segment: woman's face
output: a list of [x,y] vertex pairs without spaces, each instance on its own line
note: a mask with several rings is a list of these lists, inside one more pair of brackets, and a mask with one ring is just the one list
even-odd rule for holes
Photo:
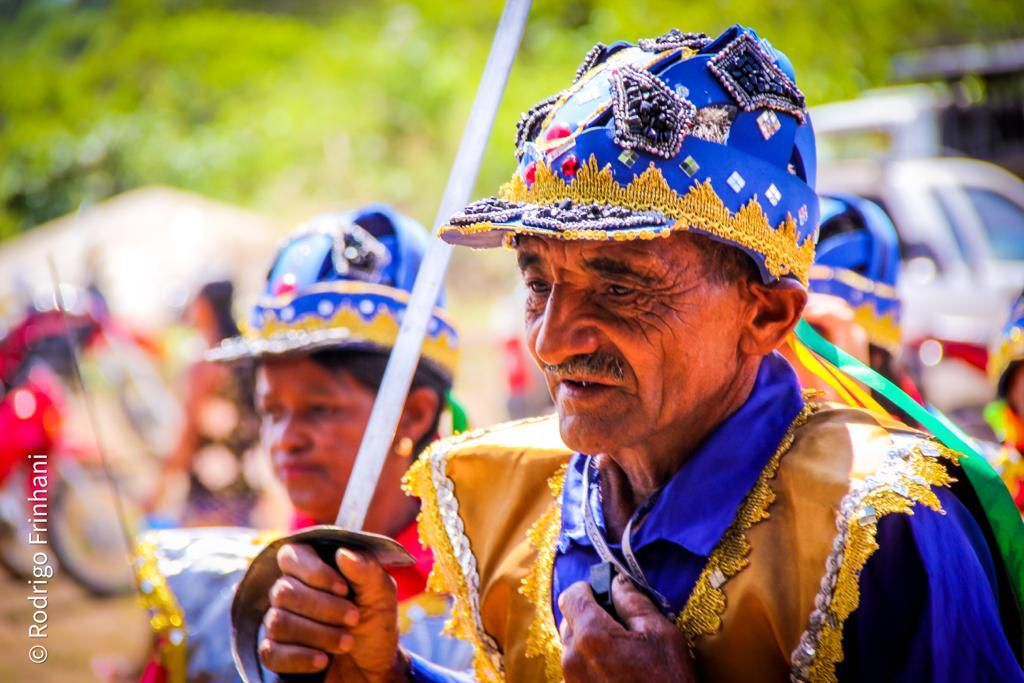
[[256,406],[262,418],[264,442],[269,451],[275,474],[284,485],[293,505],[299,510],[321,522],[333,522],[352,471],[353,465],[376,394],[360,384],[345,370],[329,370],[306,357],[273,359],[260,364],[256,380]]
[[[284,485],[294,507],[320,523],[333,523],[352,472],[354,463],[377,393],[361,384],[347,370],[326,368],[306,356],[263,361],[257,370],[255,398],[257,409],[262,418],[264,443],[270,454],[275,474]],[[400,483],[412,460],[408,448],[401,455],[392,448],[385,460],[364,525],[366,531],[395,536],[414,521],[419,501],[404,494]],[[435,429],[441,399],[435,389],[415,385],[407,396],[396,430],[395,443],[409,440],[418,444]]]

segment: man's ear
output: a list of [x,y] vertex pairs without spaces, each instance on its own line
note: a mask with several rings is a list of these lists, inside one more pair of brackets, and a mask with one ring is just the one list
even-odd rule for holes
[[757,356],[765,355],[781,346],[797,324],[807,302],[807,292],[798,283],[784,279],[769,286],[757,281],[751,281],[746,288],[748,307],[747,323],[740,338],[740,350],[745,354]]
[[440,400],[435,390],[421,386],[412,388],[408,394],[396,432],[396,439],[406,436],[412,439],[414,443],[419,444],[425,437],[433,436],[427,433],[434,427],[434,420],[440,408]]

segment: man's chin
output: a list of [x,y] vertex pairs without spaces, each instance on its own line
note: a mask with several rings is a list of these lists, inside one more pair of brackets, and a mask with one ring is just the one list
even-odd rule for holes
[[614,448],[624,435],[622,422],[615,416],[574,413],[566,414],[560,407],[558,411],[560,434],[564,444],[574,451],[586,454],[594,454],[604,452]]

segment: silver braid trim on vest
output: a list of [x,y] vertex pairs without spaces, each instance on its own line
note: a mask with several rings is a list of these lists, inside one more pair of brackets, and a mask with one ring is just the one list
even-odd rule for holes
[[[447,474],[447,455],[451,447],[463,440],[452,440],[447,448],[437,448],[430,455],[431,477],[437,493],[438,509],[454,553],[467,584],[473,622],[477,633],[495,670],[500,673],[504,672],[503,656],[496,642],[486,631],[482,622],[480,607],[480,578],[476,560],[471,548],[458,508],[458,501],[454,492],[454,484]],[[480,434],[471,432],[466,437],[477,436]]]
[[836,523],[838,531],[833,543],[832,549],[826,561],[826,571],[821,580],[819,591],[815,598],[815,608],[810,616],[808,627],[801,636],[799,644],[791,655],[791,682],[796,683],[809,683],[809,670],[816,654],[822,625],[827,618],[834,627],[837,617],[829,610],[843,558],[852,512],[859,507],[865,492],[855,489],[846,495],[842,501]]
[[[836,521],[837,531],[815,601],[815,607],[809,618],[808,625],[791,656],[791,682],[796,683],[809,683],[818,678],[812,670],[821,653],[823,631],[827,628],[833,631],[840,627],[848,614],[840,614],[833,603],[841,571],[845,561],[851,534],[859,531],[859,527],[872,526],[871,537],[873,543],[878,520],[888,512],[896,511],[909,512],[913,505],[920,503],[941,512],[941,507],[931,490],[931,485],[948,483],[949,479],[943,468],[940,479],[929,481],[934,475],[922,476],[921,462],[938,460],[945,454],[933,441],[909,434],[891,434],[890,448],[884,461],[873,474],[852,483],[849,491],[841,501]],[[907,505],[883,511],[876,510],[878,494],[893,493]],[[853,568],[853,579],[859,582],[861,565]],[[833,661],[830,680],[835,680]]]

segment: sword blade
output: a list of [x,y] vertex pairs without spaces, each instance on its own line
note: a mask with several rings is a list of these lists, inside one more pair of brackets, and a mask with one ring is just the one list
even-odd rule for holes
[[[435,237],[422,261],[400,329],[386,368],[337,517],[337,525],[347,530],[361,530],[394,436],[396,427],[418,362],[425,333],[449,263],[452,247]],[[470,198],[508,77],[524,31],[532,0],[507,0],[497,30],[434,224],[435,235],[442,222],[466,205]]]

